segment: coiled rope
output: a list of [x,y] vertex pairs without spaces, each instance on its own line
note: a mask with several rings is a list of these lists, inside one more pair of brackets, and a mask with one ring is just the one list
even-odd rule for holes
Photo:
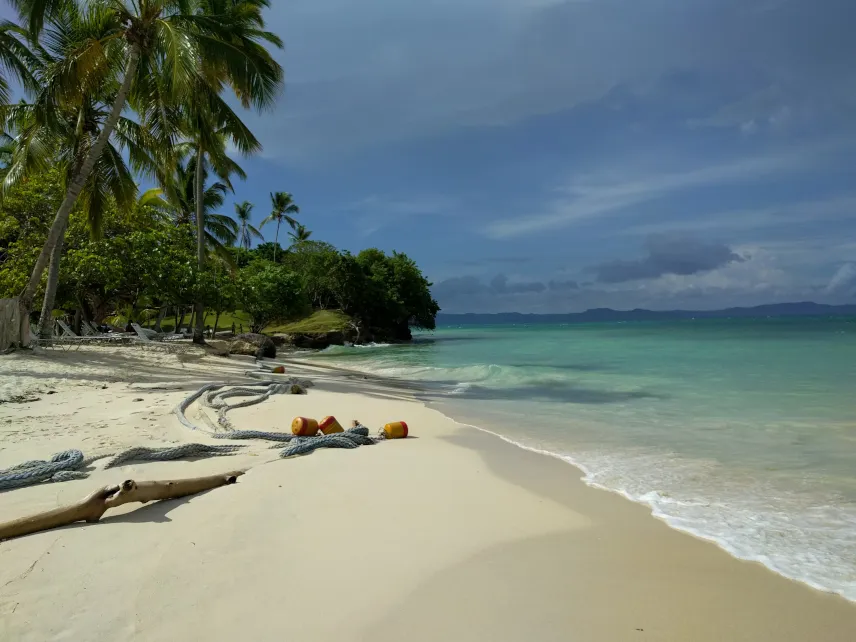
[[[223,391],[227,384],[207,383],[176,406],[174,412],[181,424],[192,430],[203,432],[217,439],[240,440],[258,439],[278,442],[273,446],[279,449],[284,441],[290,445],[279,453],[282,458],[308,454],[320,448],[332,448],[351,449],[376,443],[379,439],[370,437],[368,428],[358,424],[344,432],[310,437],[298,437],[289,433],[248,430],[234,430],[226,415],[229,410],[261,403],[273,395],[292,392],[294,385],[306,389],[312,385],[310,381],[291,378],[285,381],[266,381],[247,384]],[[80,450],[72,449],[58,453],[47,461],[37,460],[25,462],[4,470],[0,470],[0,491],[8,490],[47,482],[59,482],[89,477],[83,470],[96,460],[110,457],[104,469],[116,467],[130,461],[168,461],[178,459],[234,455],[245,445],[215,445],[192,443],[160,448],[133,447],[115,454],[105,454],[86,458]],[[222,431],[210,431],[196,426],[186,416],[187,409],[199,398],[203,406],[217,410],[219,424],[228,430]],[[234,404],[226,404],[226,399],[243,396],[251,398]]]
[[[195,425],[186,416],[187,410],[198,398],[203,406],[218,410],[219,424],[232,429],[231,423],[224,417],[227,410],[263,402],[272,395],[287,393],[294,384],[306,387],[312,382],[292,379],[287,382],[276,382],[270,381],[239,387],[229,390],[222,390],[225,386],[221,384],[209,384],[190,395],[175,408],[175,413],[181,423],[192,430],[204,432],[218,439],[259,439],[278,442],[289,442],[289,446],[280,452],[280,457],[284,458],[311,453],[320,448],[333,448],[352,449],[362,445],[374,445],[380,438],[370,438],[368,428],[358,424],[344,432],[306,437],[298,437],[291,434],[280,432],[248,431],[231,430],[224,432],[206,430]],[[230,405],[224,400],[237,396],[253,396],[249,400]],[[271,448],[281,448],[281,443],[277,443]],[[258,387],[265,387],[260,393]]]
[[[296,436],[287,433],[250,430],[236,430],[226,416],[228,411],[261,403],[274,394],[289,394],[295,385],[304,389],[314,385],[308,380],[292,378],[284,381],[268,381],[245,384],[225,391],[226,384],[207,384],[189,396],[176,406],[174,412],[182,425],[192,430],[202,432],[216,439],[239,440],[255,439],[282,442],[291,442]],[[217,410],[219,424],[228,430],[222,431],[212,431],[199,427],[188,419],[186,415],[187,409],[198,399],[202,406]],[[253,398],[233,404],[226,404],[226,399],[239,396],[249,396]]]
[[216,456],[232,455],[245,446],[239,445],[212,445],[193,443],[160,448],[134,447],[115,454],[107,454],[86,458],[80,450],[73,449],[57,453],[48,461],[37,460],[25,462],[4,470],[0,470],[0,492],[46,482],[59,482],[88,478],[88,473],[82,470],[98,459],[110,457],[110,461],[105,465],[105,469],[118,466],[129,461],[167,461],[186,458],[200,458]]

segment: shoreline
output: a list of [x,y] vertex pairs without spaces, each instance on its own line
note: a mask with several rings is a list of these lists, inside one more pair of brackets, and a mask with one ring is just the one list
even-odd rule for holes
[[706,543],[712,544],[736,560],[759,565],[767,570],[784,579],[807,587],[817,592],[838,597],[856,606],[856,599],[852,599],[840,591],[827,588],[802,577],[795,577],[760,559],[743,556],[725,541],[692,528],[676,524],[670,516],[657,510],[654,504],[631,496],[627,492],[604,485],[591,480],[591,473],[585,467],[570,456],[530,446],[512,439],[498,432],[469,423],[459,422],[463,426],[488,434],[510,445],[526,451],[560,461],[576,469],[580,475],[580,481],[589,488],[613,494],[633,504],[645,507],[651,517],[665,524],[671,529]]
[[[856,626],[856,607],[845,599],[781,577],[757,563],[738,560],[711,543],[673,529],[640,504],[586,485],[569,463],[518,447],[481,429],[466,426],[417,400],[418,386],[311,364],[289,367],[290,373],[316,381],[307,396],[279,396],[229,414],[235,424],[248,429],[283,429],[296,414],[358,418],[373,429],[387,420],[407,419],[416,439],[281,461],[266,444],[230,458],[128,465],[111,471],[95,470],[88,480],[36,486],[0,494],[0,515],[12,517],[77,499],[101,483],[131,476],[140,479],[176,478],[248,467],[238,484],[190,498],[131,508],[94,525],[78,525],[0,543],[0,637],[38,640],[55,638],[168,640],[172,639],[455,640],[579,639],[609,642],[637,638],[678,642],[718,640],[849,641]],[[247,361],[206,358],[194,364],[173,365],[175,357],[145,355],[135,350],[82,350],[78,353],[0,359],[0,373],[39,382],[67,379],[65,389],[30,404],[0,404],[0,467],[98,440],[127,443],[199,440],[203,437],[180,426],[171,411],[178,401],[210,380],[243,381]]]
[[[409,381],[402,378],[327,364],[316,364],[312,361],[295,361],[309,365],[317,365],[322,368],[339,369],[352,375],[359,375],[387,382],[396,382],[400,385],[416,390],[416,397],[430,408],[440,411],[457,422],[500,439],[515,447],[561,461],[577,470],[581,481],[590,488],[606,491],[634,504],[644,506],[652,517],[666,524],[669,528],[716,546],[736,560],[759,564],[771,572],[789,581],[794,581],[822,593],[838,596],[856,606],[856,585],[837,585],[833,582],[823,583],[823,579],[812,578],[810,573],[800,574],[796,564],[777,564],[774,556],[767,555],[762,551],[747,549],[744,542],[743,549],[725,535],[712,533],[695,523],[683,524],[680,517],[666,511],[657,503],[658,495],[654,490],[640,496],[635,496],[623,489],[599,483],[594,480],[595,473],[575,458],[572,453],[531,445],[494,429],[490,416],[480,416],[478,411],[472,412],[468,410],[464,413],[465,419],[461,419],[460,408],[451,407],[441,399],[431,394],[432,390],[422,385],[420,381]],[[450,397],[449,401],[456,402],[455,397]]]

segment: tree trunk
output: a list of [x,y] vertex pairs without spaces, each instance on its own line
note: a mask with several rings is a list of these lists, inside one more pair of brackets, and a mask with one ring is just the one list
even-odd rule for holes
[[52,509],[41,513],[21,518],[0,524],[0,541],[75,523],[81,521],[90,523],[97,522],[108,509],[117,507],[127,503],[156,501],[183,497],[219,487],[236,483],[238,477],[244,474],[242,470],[225,474],[170,481],[136,482],[132,480],[125,480],[121,485],[107,486],[97,490],[74,505]]
[[[205,261],[205,236],[203,190],[204,149],[200,143],[198,148],[196,169],[195,184],[196,223],[197,231],[197,280],[201,280],[203,273]],[[196,320],[193,335],[193,343],[205,345],[204,332],[204,304],[200,293],[198,293],[195,306]]]
[[[19,304],[28,317],[43,273],[53,251],[63,234],[70,214],[96,162],[106,146],[124,108],[130,88],[138,66],[140,57],[140,45],[133,45],[127,63],[122,84],[117,94],[108,117],[80,169],[74,176],[68,186],[65,197],[56,215],[45,243],[34,267],[27,285],[19,297]],[[43,307],[52,311],[54,300],[47,297]]]
[[184,306],[180,306],[180,316],[177,317],[177,328],[176,332],[181,332],[181,329],[184,324],[184,320],[186,312],[185,311]]
[[42,339],[50,339],[52,335],[53,331],[54,320],[52,314],[59,277],[59,269],[63,244],[64,228],[52,250],[45,294],[38,327],[39,337]]
[[217,330],[218,328],[219,318],[221,314],[220,311],[216,311],[214,326],[213,330],[212,337],[216,339]]
[[196,311],[195,306],[191,308],[191,312],[190,317],[188,324],[188,328],[195,328],[195,324],[194,326],[196,315]]
[[280,223],[281,223],[280,219],[277,219],[277,226],[275,239],[274,254],[274,262],[275,264],[277,260],[278,240],[278,236],[280,228]]
[[161,326],[162,328],[162,323],[166,315],[167,311],[167,306],[161,306],[156,321],[155,325],[154,330],[159,333],[162,331]]

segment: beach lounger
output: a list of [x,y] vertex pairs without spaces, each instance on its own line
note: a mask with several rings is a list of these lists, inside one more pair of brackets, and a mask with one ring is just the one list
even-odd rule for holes
[[56,324],[60,329],[62,334],[57,337],[55,336],[51,341],[60,345],[71,345],[79,347],[79,345],[108,342],[125,341],[125,336],[117,335],[97,333],[92,336],[79,336],[61,319],[57,319]]
[[186,346],[170,342],[175,338],[183,338],[183,335],[160,335],[154,331],[142,327],[136,323],[131,323],[131,326],[137,335],[137,341],[143,345],[152,346],[161,346],[172,352],[185,351]]

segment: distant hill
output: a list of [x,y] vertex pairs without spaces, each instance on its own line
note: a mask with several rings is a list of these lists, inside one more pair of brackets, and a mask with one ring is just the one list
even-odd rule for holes
[[453,314],[439,313],[436,320],[438,325],[538,324],[548,324],[633,321],[662,321],[699,318],[751,318],[817,316],[847,316],[856,315],[856,305],[828,305],[809,302],[760,305],[755,307],[731,308],[721,310],[689,311],[684,310],[656,311],[638,309],[623,311],[606,308],[591,309],[581,313],[559,314],[536,314],[514,313],[481,314],[477,313]]

